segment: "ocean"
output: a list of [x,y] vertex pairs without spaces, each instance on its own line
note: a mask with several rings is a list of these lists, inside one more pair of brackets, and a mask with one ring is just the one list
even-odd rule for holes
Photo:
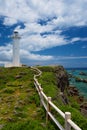
[[[87,99],[87,83],[81,82],[77,82],[75,81],[75,77],[77,77],[81,79],[86,79],[87,80],[87,67],[86,69],[80,68],[69,69],[71,68],[67,69],[66,69],[69,74],[73,76],[70,78],[69,77],[69,81],[70,85],[74,86],[78,89],[79,93],[79,94],[83,96]],[[82,74],[80,73],[85,73],[86,75]]]

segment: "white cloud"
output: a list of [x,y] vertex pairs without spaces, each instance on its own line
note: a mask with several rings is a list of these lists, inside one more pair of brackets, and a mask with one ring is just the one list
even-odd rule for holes
[[[33,54],[28,51],[29,50],[21,49],[20,52],[20,58],[23,60],[27,61],[31,60],[34,61],[32,60],[39,61],[45,61],[52,60],[55,58],[53,56],[47,55],[48,56],[45,55]],[[8,44],[7,46],[0,46],[0,62],[3,63],[9,60],[10,62],[12,59],[12,45]]]
[[87,38],[86,38],[74,37],[76,38],[72,38],[70,42],[73,43],[79,41],[87,41]]
[[26,50],[33,51],[37,51],[49,48],[56,46],[58,46],[62,45],[67,44],[65,40],[64,41],[64,37],[60,37],[56,35],[47,35],[45,38],[41,36],[38,34],[34,35],[31,35],[27,37],[26,36],[22,39],[21,40],[21,48],[25,48]]
[[21,57],[27,60],[31,60],[44,61],[51,60],[55,58],[52,56],[47,55],[49,56],[42,55],[34,54],[33,54],[27,51],[22,49],[20,53],[21,53]]
[[16,23],[18,21],[16,19],[12,18],[6,17],[4,21],[4,25],[12,25]]
[[61,60],[62,60],[66,59],[64,60],[69,59],[69,60],[76,59],[87,59],[87,56],[61,56],[59,57],[59,56],[55,58]]
[[82,40],[78,37],[74,37],[76,38],[72,38],[71,43],[72,43]]
[[0,46],[0,61],[5,61],[13,59],[12,58],[12,47],[9,43],[7,46]]
[[[42,19],[53,18],[54,16],[58,19],[56,19],[51,22],[55,25],[62,26],[82,25],[86,25],[87,23],[87,9],[86,4],[87,6],[87,0],[73,0],[69,1],[61,0],[29,0],[12,0],[9,2],[6,0],[0,0],[0,14],[5,16],[9,16],[8,17],[10,20],[7,21],[13,22],[14,25],[14,21],[17,22],[17,20],[22,21],[28,23],[35,22],[39,19]],[[11,19],[16,19],[14,20],[11,21]]]
[[[87,25],[87,0],[43,0],[11,0],[10,2],[7,0],[0,0],[0,14],[1,16],[5,16],[4,19],[4,25],[8,25],[10,26],[14,24],[19,22],[23,22],[25,26],[25,28],[21,29],[20,26],[16,27],[15,29],[19,31],[20,35],[22,36],[21,43],[21,54],[24,58],[28,59],[39,60],[39,59],[44,60],[49,60],[53,58],[52,56],[46,56],[36,55],[30,52],[33,51],[37,51],[53,47],[67,44],[82,40],[87,42],[87,38],[82,39],[78,37],[72,39],[71,42],[64,39],[66,39],[65,37],[61,35],[61,30],[63,27],[80,26]],[[11,47],[8,45],[4,47],[0,47],[1,51],[0,52],[0,57],[7,57],[11,58]],[[38,20],[49,21],[45,24],[47,25],[40,26],[42,25],[38,24]],[[50,34],[42,36],[40,34],[46,32],[51,32],[52,34],[48,33]],[[61,29],[54,32],[53,33],[53,29],[57,28],[57,27]]]

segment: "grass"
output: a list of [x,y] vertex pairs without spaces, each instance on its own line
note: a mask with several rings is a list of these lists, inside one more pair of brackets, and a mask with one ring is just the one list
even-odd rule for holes
[[2,130],[39,130],[48,130],[48,129],[52,130],[56,130],[55,125],[54,125],[49,122],[48,126],[46,126],[45,116],[45,112],[43,108],[41,107],[40,106],[40,100],[35,87],[34,86],[33,81],[33,77],[35,72],[28,67],[16,68],[5,68],[1,67],[0,70],[0,126],[2,126]]
[[[20,123],[14,123],[16,124],[12,123],[10,123],[7,125],[8,126],[1,130],[43,130],[46,129],[44,130],[52,129],[50,130],[55,130],[53,125],[49,125],[46,127],[43,122],[42,124],[40,123],[36,120],[29,120],[27,121],[25,123],[25,120],[22,124]],[[43,126],[43,127],[42,128],[42,126]]]
[[[79,97],[75,97],[69,96],[68,95],[66,90],[65,93],[68,97],[69,101],[69,105],[64,105],[60,97],[60,91],[58,87],[56,86],[56,82],[54,81],[56,81],[54,72],[53,71],[53,67],[48,67],[49,66],[45,67],[39,67],[39,70],[40,68],[43,72],[41,76],[39,77],[39,81],[42,85],[44,91],[47,96],[51,96],[52,98],[52,100],[57,107],[58,105],[58,108],[64,112],[68,112],[67,111],[71,112],[72,118],[72,119],[78,126],[84,130],[86,130],[87,126],[87,118],[82,115],[80,111],[80,104],[77,102],[78,98]],[[57,115],[56,111],[55,113],[53,109],[51,110],[56,117],[60,122],[63,126],[64,123],[64,120],[58,115]]]
[[[57,90],[58,90],[56,86],[56,83],[55,82],[56,80],[55,76],[53,75],[53,72],[43,72],[42,76],[40,76],[39,81],[41,84],[44,91],[47,94],[47,96],[55,97],[57,95],[58,92]],[[51,91],[49,91],[51,89]],[[46,79],[44,80],[44,79]],[[43,82],[44,81],[44,82]]]
[[[45,111],[43,107],[40,107],[40,102],[39,97],[33,83],[33,77],[35,72],[29,68],[28,67],[16,68],[5,68],[1,67],[0,70],[0,126],[2,126],[2,130],[46,130],[56,130],[58,129],[54,124],[52,121],[49,121],[47,127],[46,124],[46,120],[45,122],[46,115]],[[75,97],[68,96],[69,100],[69,105],[64,105],[61,99],[60,95],[60,91],[56,84],[56,79],[53,69],[54,71],[54,67],[51,67],[48,66],[44,67],[39,67],[43,72],[41,76],[38,79],[42,86],[44,93],[48,96],[52,97],[52,101],[64,112],[69,111],[71,112],[73,121],[77,124],[84,130],[86,130],[87,124],[87,119],[82,115],[81,114],[79,110],[81,108],[76,100],[77,97],[73,98]],[[60,122],[63,126],[64,123],[64,120],[52,109],[51,110],[52,112]],[[67,96],[67,92],[66,90],[66,94]]]

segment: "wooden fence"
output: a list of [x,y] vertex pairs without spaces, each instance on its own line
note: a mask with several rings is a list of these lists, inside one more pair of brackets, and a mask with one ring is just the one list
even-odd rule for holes
[[[64,113],[51,101],[51,97],[47,97],[43,91],[43,89],[39,83],[36,77],[40,76],[42,72],[38,69],[33,67],[31,67],[35,70],[39,72],[38,73],[37,75],[34,75],[34,84],[37,90],[40,97],[41,104],[43,105],[46,111],[46,124],[48,122],[49,118],[53,120],[53,121],[57,126],[60,130],[71,130],[72,127],[74,130],[83,130],[77,126],[71,119],[71,113],[70,112],[66,112]],[[64,124],[65,127],[62,126],[59,122],[54,116],[51,111],[51,106],[63,119],[64,117],[65,126]]]

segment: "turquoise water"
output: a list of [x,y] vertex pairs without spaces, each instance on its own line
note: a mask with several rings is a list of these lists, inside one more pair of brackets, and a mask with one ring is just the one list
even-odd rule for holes
[[[71,80],[69,81],[71,85],[76,86],[74,87],[78,88],[80,95],[83,95],[87,100],[87,83],[80,82],[76,82],[75,79],[76,78],[71,78]],[[67,69],[67,72],[73,75],[74,76],[84,79],[87,79],[87,75],[85,76],[78,74],[81,72],[83,72],[87,74],[87,69]]]

